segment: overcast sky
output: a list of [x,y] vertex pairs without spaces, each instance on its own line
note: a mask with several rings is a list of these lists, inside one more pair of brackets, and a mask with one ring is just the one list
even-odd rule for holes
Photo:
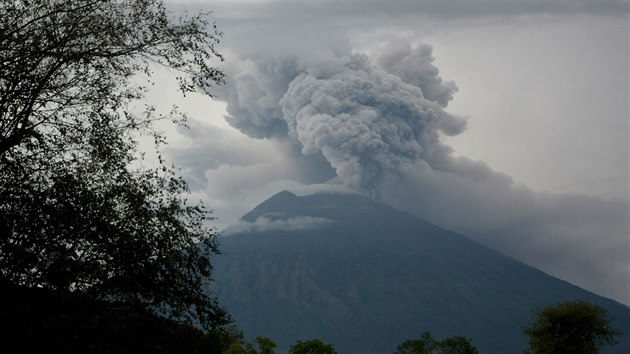
[[223,229],[266,198],[285,188],[306,193],[332,185],[353,189],[420,216],[443,227],[458,231],[552,274],[600,294],[630,305],[630,248],[628,214],[628,114],[629,8],[621,2],[555,1],[451,1],[447,2],[311,1],[209,1],[192,3],[178,0],[177,6],[193,11],[202,8],[213,10],[216,23],[225,32],[219,49],[225,56],[226,86],[208,89],[215,99],[198,94],[182,99],[165,88],[172,79],[163,71],[150,100],[163,107],[175,103],[191,114],[190,130],[172,131],[167,154],[172,162],[182,167],[195,196],[214,208],[218,227]]

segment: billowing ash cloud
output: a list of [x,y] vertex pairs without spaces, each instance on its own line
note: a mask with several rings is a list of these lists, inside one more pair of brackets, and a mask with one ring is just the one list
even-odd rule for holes
[[[426,45],[413,46],[406,41],[393,41],[370,56],[346,50],[285,56],[232,58],[225,70],[228,75],[228,83],[218,95],[227,102],[228,123],[252,138],[268,138],[287,147],[289,161],[277,162],[256,174],[261,168],[246,165],[236,173],[237,179],[277,180],[289,165],[295,178],[305,184],[324,183],[330,177],[330,165],[345,185],[387,203],[418,215],[445,228],[462,233],[564,279],[605,295],[630,303],[626,281],[630,276],[627,255],[630,251],[627,198],[614,201],[588,197],[541,194],[515,183],[510,176],[498,173],[482,162],[453,156],[451,148],[440,142],[440,134],[457,135],[466,128],[465,121],[444,110],[458,88],[453,83],[443,80],[433,62],[431,47]],[[260,219],[260,225],[240,225],[245,228],[288,227],[316,224],[321,220],[295,220],[285,224]],[[218,179],[234,181],[234,173],[223,175],[220,168],[204,174],[209,183]],[[249,180],[229,189],[251,184]]]
[[288,58],[274,59],[254,61],[250,60],[238,62],[236,66],[230,68],[234,73],[225,89],[225,98],[228,103],[227,110],[230,116],[225,117],[229,124],[251,137],[258,138],[265,138],[277,136],[283,136],[287,134],[287,127],[279,102],[289,84],[299,72],[295,60]]
[[417,87],[421,88],[424,97],[445,107],[452,98],[454,94],[457,90],[457,86],[451,81],[445,83],[439,75],[439,70],[433,65],[432,46],[427,45],[423,45],[412,48],[411,44],[407,41],[401,40],[393,40],[380,48],[374,62],[379,65],[382,69],[389,73],[397,76],[407,83]]
[[405,42],[396,44],[388,55],[377,57],[373,62],[364,54],[349,54],[315,62],[295,58],[249,60],[241,62],[226,89],[225,97],[230,116],[225,118],[234,127],[254,138],[287,137],[300,146],[303,154],[322,154],[336,171],[338,175],[349,187],[373,194],[376,185],[406,164],[419,160],[431,161],[435,156],[447,153],[451,150],[439,142],[439,132],[454,136],[465,129],[465,121],[448,113],[444,109],[456,89],[454,83],[442,81],[436,68],[432,64],[432,47],[424,45],[413,48]]

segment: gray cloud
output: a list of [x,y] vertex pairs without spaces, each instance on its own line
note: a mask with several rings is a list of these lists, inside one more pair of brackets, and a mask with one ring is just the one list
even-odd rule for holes
[[432,66],[431,47],[424,45],[413,48],[405,41],[390,55],[377,58],[375,64],[365,55],[332,56],[315,65],[308,60],[302,61],[296,57],[267,60],[248,61],[244,71],[234,75],[226,88],[227,111],[231,114],[226,119],[231,125],[253,138],[286,136],[300,145],[303,155],[322,154],[347,185],[366,192],[372,192],[375,184],[387,174],[395,172],[401,164],[409,163],[418,159],[430,160],[434,154],[443,154],[449,149],[439,142],[439,131],[454,136],[465,129],[465,121],[448,113],[443,109],[455,90],[454,83],[443,82],[436,67]]
[[[629,304],[627,284],[630,276],[627,193],[610,193],[616,201],[576,195],[538,194],[479,161],[454,156],[442,135],[458,135],[465,127],[462,120],[447,111],[445,106],[466,113],[476,105],[500,108],[492,118],[474,114],[475,123],[484,122],[491,134],[504,136],[505,147],[478,135],[466,146],[489,145],[501,155],[511,155],[510,139],[521,139],[531,143],[530,156],[549,155],[574,167],[576,162],[586,170],[597,170],[607,150],[615,161],[628,160],[611,149],[597,149],[602,140],[591,139],[593,130],[608,123],[622,111],[601,106],[589,114],[575,101],[610,102],[601,98],[619,91],[619,86],[605,87],[611,78],[584,66],[591,61],[599,62],[594,52],[620,57],[606,38],[624,29],[628,6],[620,2],[599,3],[583,1],[517,2],[487,2],[309,3],[213,4],[219,27],[225,31],[228,85],[216,93],[228,102],[228,123],[253,139],[233,134],[224,139],[208,130],[191,141],[178,155],[200,179],[199,195],[221,215],[239,216],[281,189],[302,188],[314,183],[324,183],[336,175],[347,185],[371,194],[375,198],[416,214],[439,225],[464,234],[562,278]],[[554,121],[564,134],[553,142],[523,132],[523,126]],[[444,68],[445,58],[467,98],[451,103],[456,90],[455,83],[442,79],[437,67]],[[572,89],[586,85],[585,75],[593,75],[597,85],[580,96],[571,95]],[[430,45],[412,45],[401,37],[414,43],[429,38],[441,52],[435,63]],[[521,156],[511,158],[527,168],[549,170],[549,165],[536,165]],[[577,124],[589,117],[597,117],[595,128],[583,129]],[[538,103],[542,96],[558,98],[558,104],[551,108]],[[585,55],[565,50],[567,37],[575,48],[585,48]],[[474,71],[480,64],[495,69],[494,75]],[[550,64],[575,66],[563,75]],[[461,46],[485,55],[470,59]],[[496,91],[517,93],[506,101]],[[505,34],[486,44],[486,38],[496,32]],[[618,78],[617,65],[603,71]],[[613,21],[616,25],[598,33],[596,29]],[[593,149],[576,150],[576,144],[595,145]],[[528,50],[540,51],[539,60],[533,60]],[[546,40],[550,28],[558,30],[552,40]],[[606,42],[607,46],[590,46],[594,41]],[[470,86],[471,78],[482,83]],[[353,52],[357,47],[368,55]],[[522,125],[509,123],[517,118]],[[501,46],[514,40],[514,46]],[[580,56],[582,61],[568,60]]]
[[188,128],[179,127],[175,128],[180,140],[177,146],[167,146],[164,152],[184,168],[184,172],[193,190],[204,189],[209,184],[205,172],[229,166],[239,166],[243,167],[268,163],[273,163],[279,160],[276,156],[280,154],[282,147],[269,141],[253,140],[235,132],[213,126],[194,119],[189,119],[187,123]]
[[630,300],[628,288],[630,243],[629,209],[627,200],[607,200],[588,196],[538,193],[513,183],[509,177],[495,173],[481,163],[462,158],[450,160],[451,166],[445,166],[441,169],[432,169],[425,165],[409,166],[396,177],[384,182],[380,187],[382,201],[419,215],[439,225],[469,236],[483,243],[570,282],[626,303]]
[[[263,47],[273,52],[277,49],[286,50],[279,39],[291,33],[286,32],[296,31],[306,40],[302,43],[291,43],[304,49],[309,46],[303,43],[329,42],[336,39],[326,34],[343,32],[349,27],[358,27],[361,32],[374,28],[409,28],[424,24],[427,29],[436,23],[448,28],[467,26],[485,26],[491,23],[513,22],[519,20],[531,21],[533,17],[552,16],[579,16],[584,14],[600,16],[627,16],[630,10],[629,4],[624,0],[613,0],[609,1],[585,0],[521,1],[523,0],[479,1],[460,0],[452,1],[337,1],[306,1],[215,2],[211,1],[192,2],[184,6],[189,9],[196,7],[210,8],[216,13],[220,26],[230,38],[237,38],[245,43],[231,43],[231,47],[239,49],[241,54],[261,53]],[[252,27],[264,29],[255,36],[258,40],[248,40],[248,35],[242,35]],[[275,36],[271,33],[283,33]]]
[[294,59],[284,57],[255,62],[251,59],[238,62],[232,67],[228,67],[228,86],[224,89],[225,93],[223,98],[229,102],[227,109],[229,114],[226,118],[229,124],[252,137],[263,138],[286,135],[287,127],[278,103],[290,81],[300,72]]
[[322,217],[300,216],[293,217],[286,219],[282,218],[282,215],[269,215],[258,217],[254,222],[242,221],[243,220],[229,226],[222,234],[226,236],[238,233],[265,232],[270,231],[278,231],[276,230],[287,231],[314,230],[331,224],[336,221]]
[[[600,293],[628,302],[628,294],[621,279],[628,279],[628,244],[627,203],[620,201],[605,201],[597,198],[535,193],[524,186],[516,184],[510,176],[496,172],[484,163],[452,155],[452,149],[440,141],[441,134],[456,135],[466,129],[465,121],[447,112],[445,108],[458,88],[453,82],[443,80],[433,63],[432,46],[414,45],[402,40],[395,40],[380,47],[372,57],[359,53],[343,52],[321,54],[322,62],[312,55],[307,58],[294,54],[271,58],[242,58],[231,70],[235,70],[222,98],[226,100],[230,117],[226,118],[231,125],[251,137],[283,141],[291,147],[293,161],[323,157],[329,163],[313,169],[332,167],[345,185],[370,195],[379,200],[419,215],[443,227],[460,232],[551,273]],[[263,173],[259,178],[270,181],[283,175],[272,167],[270,179]]]
[[423,45],[413,48],[409,42],[404,40],[393,40],[375,51],[378,53],[375,59],[376,64],[389,73],[397,76],[407,83],[420,88],[427,99],[434,101],[445,107],[452,98],[458,88],[453,81],[444,82],[439,75],[439,70],[433,65],[432,46],[427,45]]

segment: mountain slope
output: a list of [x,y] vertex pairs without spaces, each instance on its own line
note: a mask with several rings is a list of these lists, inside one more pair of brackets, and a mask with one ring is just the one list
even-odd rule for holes
[[[321,193],[302,197],[284,191],[264,202],[242,218],[242,222],[228,230],[221,240],[222,255],[215,260],[216,281],[221,301],[248,336],[264,335],[274,339],[283,353],[298,339],[318,338],[334,344],[340,354],[371,353],[390,353],[405,339],[414,338],[427,329],[437,338],[460,335],[471,338],[481,353],[521,353],[527,344],[521,328],[530,321],[531,309],[571,299],[585,299],[604,307],[618,319],[617,325],[630,334],[630,310],[625,306],[578,288],[481,245],[465,237],[439,228],[417,217],[356,194]],[[611,349],[610,353],[625,353],[630,345],[627,334],[621,343]]]

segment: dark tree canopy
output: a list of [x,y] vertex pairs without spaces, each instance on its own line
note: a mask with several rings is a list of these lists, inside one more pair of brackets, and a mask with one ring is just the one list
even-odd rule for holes
[[175,353],[200,354],[222,353],[230,343],[239,339],[238,333],[227,327],[220,331],[204,332],[190,324],[170,320],[157,316],[143,308],[125,304],[93,299],[77,294],[60,293],[49,289],[29,288],[12,284],[0,279],[0,288],[2,292],[0,304],[0,319],[4,325],[2,335],[3,353],[62,353],[67,354],[134,353],[169,354]]
[[158,147],[164,139],[151,125],[156,120],[167,119],[182,123],[185,117],[175,111],[162,115],[148,105],[140,109],[154,66],[165,66],[177,73],[182,94],[222,82],[222,73],[210,65],[211,61],[222,59],[215,49],[220,34],[204,13],[177,18],[166,10],[160,0],[0,0],[0,276],[17,285],[84,294],[94,298],[136,304],[166,316],[212,328],[223,326],[229,317],[217,304],[214,296],[205,291],[204,283],[210,280],[212,270],[208,255],[217,251],[215,230],[208,225],[212,214],[200,203],[189,203],[185,197],[189,186],[160,158],[156,168],[142,168],[138,162],[137,139],[143,135],[152,137]]
[[318,339],[312,339],[310,340],[302,341],[298,341],[289,349],[289,354],[337,354],[332,344],[327,344]]
[[[203,13],[175,21],[159,0],[78,0],[74,1],[52,0],[2,0],[0,7],[1,22],[0,27],[0,74],[0,155],[4,155],[10,148],[25,143],[40,144],[63,137],[67,134],[85,131],[91,123],[89,118],[96,119],[101,115],[114,120],[118,129],[133,128],[149,120],[146,112],[138,116],[129,110],[129,102],[142,98],[144,89],[129,80],[139,73],[151,76],[151,64],[163,65],[178,71],[181,92],[194,91],[196,86],[206,86],[222,80],[222,73],[208,64],[209,59],[220,57],[214,48],[220,34],[207,20],[207,14]],[[69,148],[82,143],[63,139]]]
[[429,332],[423,332],[419,339],[414,339],[408,340],[399,345],[394,353],[395,354],[478,354],[477,350],[466,337],[456,336],[446,338],[442,340],[437,340],[433,338]]
[[276,345],[274,341],[266,337],[262,336],[257,336],[253,342],[235,342],[230,345],[228,349],[223,352],[223,354],[275,354]]
[[555,306],[546,307],[535,311],[533,322],[523,329],[525,333],[529,338],[529,347],[526,353],[537,354],[569,354],[573,353],[590,354],[598,354],[601,347],[616,344],[616,337],[622,333],[611,326],[611,321],[605,309],[583,300],[563,302]]

